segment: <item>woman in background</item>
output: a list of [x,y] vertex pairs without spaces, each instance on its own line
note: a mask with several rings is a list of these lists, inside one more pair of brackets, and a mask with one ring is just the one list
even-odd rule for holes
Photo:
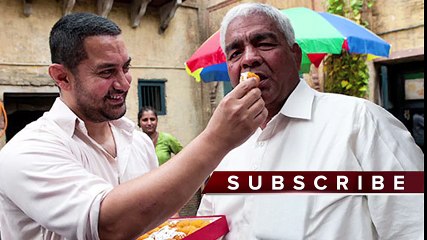
[[163,164],[171,158],[171,154],[177,154],[183,148],[179,141],[172,135],[168,133],[162,132],[157,131],[158,118],[156,110],[154,108],[147,106],[149,107],[144,107],[139,111],[138,116],[138,126],[150,137],[154,144],[159,163],[159,166]]

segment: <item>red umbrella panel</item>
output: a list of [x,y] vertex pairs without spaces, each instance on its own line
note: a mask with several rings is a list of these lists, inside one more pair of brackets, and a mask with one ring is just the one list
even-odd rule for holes
[[228,71],[226,65],[226,58],[221,48],[220,43],[220,35],[218,31],[213,35],[201,45],[185,64],[186,69],[187,73],[195,78],[199,83],[201,79],[205,82],[216,81],[229,81]]

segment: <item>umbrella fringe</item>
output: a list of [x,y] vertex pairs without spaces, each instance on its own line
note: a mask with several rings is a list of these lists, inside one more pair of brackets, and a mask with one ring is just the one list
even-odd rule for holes
[[188,75],[189,75],[194,78],[195,78],[196,82],[201,82],[201,79],[200,74],[203,69],[204,68],[200,68],[196,70],[193,72],[191,72],[191,71],[187,65],[186,63],[185,65],[185,69]]

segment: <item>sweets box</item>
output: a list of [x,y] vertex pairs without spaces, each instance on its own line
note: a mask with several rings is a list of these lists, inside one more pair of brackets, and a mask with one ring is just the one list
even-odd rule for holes
[[[178,225],[179,223],[198,222],[205,221],[205,225],[192,232],[188,235],[181,239],[186,240],[215,240],[219,239],[223,236],[229,232],[229,230],[226,218],[224,215],[215,215],[213,216],[200,216],[190,217],[170,218],[165,224],[169,222]],[[138,240],[142,239],[147,239],[143,238],[138,238]],[[153,239],[151,238],[146,238],[149,239]]]

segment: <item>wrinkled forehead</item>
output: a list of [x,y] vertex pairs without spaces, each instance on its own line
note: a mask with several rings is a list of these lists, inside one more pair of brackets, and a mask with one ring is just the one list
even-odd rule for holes
[[227,28],[225,36],[225,48],[226,52],[232,46],[230,45],[235,45],[239,42],[246,41],[250,42],[252,40],[262,38],[269,38],[273,37],[277,40],[284,38],[284,34],[280,30],[277,23],[269,17],[263,14],[258,14],[247,16],[241,16],[237,17],[231,21]]
[[281,33],[281,31],[278,23],[268,16],[263,13],[255,13],[248,15],[241,15],[236,17],[231,21],[227,27],[225,34],[225,40],[227,40],[227,36],[235,32],[256,31],[261,31],[266,30]]
[[242,25],[247,27],[254,26],[264,26],[272,28],[279,29],[278,24],[276,21],[269,16],[264,13],[260,12],[250,13],[252,14],[243,15],[239,15],[230,21],[227,27],[226,34],[230,32],[230,31],[234,31]]

